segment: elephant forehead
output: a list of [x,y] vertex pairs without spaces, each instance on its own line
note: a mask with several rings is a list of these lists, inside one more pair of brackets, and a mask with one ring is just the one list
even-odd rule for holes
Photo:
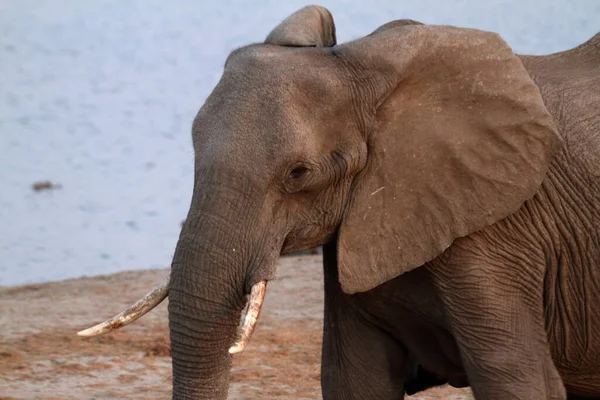
[[272,136],[270,143],[293,140],[307,135],[318,126],[323,126],[323,121],[345,109],[344,99],[349,91],[344,88],[343,80],[336,72],[335,60],[329,54],[317,49],[282,48],[278,46],[259,45],[236,50],[228,60],[224,73],[220,81],[208,98],[195,119],[193,130],[196,142],[208,142],[218,137],[221,142],[224,135],[241,142],[257,142],[257,134],[263,139]]

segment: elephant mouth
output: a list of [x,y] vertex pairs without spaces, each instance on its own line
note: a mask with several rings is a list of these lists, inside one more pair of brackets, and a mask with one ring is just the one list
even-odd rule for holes
[[[149,292],[143,297],[120,313],[109,319],[101,323],[94,326],[78,332],[77,335],[84,337],[93,337],[109,333],[119,329],[137,320],[160,304],[168,296],[170,275],[165,278]],[[247,302],[241,314],[240,323],[238,327],[235,342],[229,349],[230,354],[240,353],[249,343],[258,321],[260,313],[266,294],[267,281],[263,280],[258,282],[252,286],[250,293],[247,297]]]

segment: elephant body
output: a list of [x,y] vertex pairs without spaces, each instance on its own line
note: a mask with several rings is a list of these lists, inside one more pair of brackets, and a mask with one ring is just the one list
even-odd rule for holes
[[[527,377],[537,373],[545,375],[541,381],[553,388],[546,398],[562,398],[561,379],[571,398],[597,398],[600,394],[600,195],[600,34],[576,49],[547,56],[520,56],[521,60],[541,92],[544,102],[555,119],[565,144],[554,158],[539,191],[512,215],[469,236],[457,239],[443,254],[416,270],[411,271],[364,293],[352,295],[344,294],[337,281],[335,250],[325,245],[326,314],[322,376],[325,398],[400,398],[417,364],[457,387],[462,387],[478,378],[473,365],[464,365],[457,340],[468,342],[479,356],[503,361],[494,371],[476,371],[482,375],[493,373],[495,382],[486,382],[485,391],[474,388],[476,398],[533,398],[545,388],[515,385],[509,393],[493,387],[496,382],[502,386],[501,377],[529,384]],[[528,326],[502,330],[495,322],[477,314],[491,312],[490,317],[509,320],[506,314],[525,312],[524,305],[537,302],[539,314],[527,315]],[[519,343],[524,339],[533,340],[549,349],[537,359],[529,359],[526,349],[533,343]],[[385,343],[378,358],[373,353],[372,341]],[[478,286],[478,297],[463,296],[473,289],[469,285]],[[396,365],[392,366],[387,360],[390,354],[397,354]],[[470,332],[452,329],[458,323],[462,328],[473,327]],[[370,367],[374,359],[380,361],[381,369]],[[462,276],[453,277],[461,267],[467,267]],[[339,348],[352,349],[340,356]],[[374,388],[369,382],[385,382]],[[483,262],[488,265],[483,272],[479,268]],[[345,360],[333,364],[329,360]]]
[[[528,122],[537,111],[529,110],[524,117],[524,133],[547,128],[549,134],[518,143],[501,143],[500,158],[513,153],[528,166],[504,169],[504,158],[497,159],[499,174],[490,170],[485,182],[464,187],[469,196],[459,193],[466,174],[488,166],[471,154],[463,162],[469,172],[454,172],[450,164],[434,185],[419,186],[428,167],[427,157],[444,156],[435,149],[411,151],[417,174],[394,184],[419,193],[415,199],[405,198],[406,190],[388,192],[389,176],[413,167],[406,149],[393,150],[401,142],[370,142],[368,148],[386,147],[389,153],[378,168],[386,173],[339,184],[354,193],[345,211],[334,205],[306,201],[322,214],[299,210],[293,228],[279,240],[254,268],[272,264],[278,254],[324,244],[325,314],[321,380],[324,399],[395,399],[446,381],[457,387],[471,386],[477,399],[539,399],[600,395],[600,316],[600,260],[600,35],[572,50],[548,56],[513,56],[511,68],[524,68],[542,100],[532,99],[515,83],[517,102],[542,105],[551,118]],[[437,131],[439,124],[423,119],[410,108],[391,119],[385,119],[404,103],[431,91],[427,83],[415,93],[395,88],[377,111],[378,126],[409,132],[414,118],[421,121],[413,135],[429,135],[421,126]],[[209,113],[220,113],[231,99],[242,98],[255,89],[240,81],[223,79],[223,88],[215,90],[216,105],[209,101],[195,122],[197,132],[237,128],[241,110],[208,124]],[[287,103],[297,104],[294,88],[278,93],[280,80],[263,82],[259,92],[286,99],[266,116],[244,117],[239,131],[252,131],[290,112]],[[269,36],[278,47],[292,41],[295,28],[304,39],[328,24],[320,20],[308,29],[292,16]],[[501,116],[476,107],[490,100],[478,100],[475,93],[472,100],[453,112],[488,113],[512,129],[513,118],[528,105],[516,104]],[[262,63],[261,51],[242,48],[231,55],[225,68],[235,69]],[[260,183],[204,182],[205,187],[245,193],[245,201],[259,209],[252,192]],[[491,67],[488,78],[477,73],[471,90],[505,90],[495,85],[496,74]],[[420,24],[414,21],[395,21],[373,32],[373,38]],[[350,169],[353,162],[363,163],[361,174],[368,176],[374,158],[365,160],[356,154],[340,163]],[[178,300],[171,295],[172,339],[179,337]],[[237,174],[230,169],[244,154],[229,146],[236,155],[220,168],[224,180]],[[470,209],[469,201],[476,203],[467,214],[451,217],[459,227],[444,231],[444,219],[462,207]],[[445,147],[445,152],[459,151],[474,140],[484,153],[489,143],[468,137],[455,148],[455,142]],[[197,149],[232,144],[199,135],[195,143]],[[174,341],[175,388],[186,386],[178,383],[182,351]],[[348,72],[350,77],[381,86],[368,72]],[[189,273],[175,275],[187,281],[170,284],[176,291],[194,282]],[[351,119],[351,105],[339,110],[326,110],[344,120]],[[424,233],[414,228],[404,240],[402,229],[423,220]],[[337,57],[359,64],[363,61],[340,49]],[[227,299],[231,309],[240,309],[244,302],[237,296]],[[320,44],[331,42],[331,31],[325,28]],[[436,93],[431,107],[449,100]],[[295,168],[290,176],[303,175],[310,167]],[[339,83],[328,80],[314,85],[332,86],[335,92]],[[205,385],[216,398],[226,393]],[[219,214],[218,221],[230,221],[232,214]],[[396,241],[398,250],[389,251],[390,237]],[[310,88],[303,105],[314,102]],[[286,203],[275,203],[271,217]],[[469,223],[469,213],[484,212]],[[366,239],[363,233],[375,231],[375,239]],[[404,203],[388,208],[401,195]],[[434,200],[429,205],[427,196],[448,197]],[[179,265],[177,252],[173,266],[183,271]],[[281,151],[274,145],[270,158]],[[242,233],[259,239],[263,234]],[[298,110],[298,122],[307,116]],[[199,203],[193,199],[190,214]],[[203,169],[215,168],[212,160]],[[268,227],[277,233],[277,222]],[[336,194],[320,195],[330,200]],[[288,58],[291,65],[302,61]],[[394,217],[405,212],[404,220]],[[386,42],[369,46],[389,46]],[[430,173],[441,173],[435,166]]]
[[[576,49],[548,56],[522,56],[521,60],[540,89],[545,103],[557,122],[565,144],[554,158],[539,191],[514,214],[467,237],[457,239],[444,253],[421,268],[409,272],[364,293],[349,295],[343,293],[338,282],[335,249],[325,245],[326,315],[322,376],[325,398],[400,398],[417,365],[447,382],[456,387],[466,386],[478,376],[462,362],[458,340],[468,341],[480,356],[501,359],[501,365],[492,371],[496,382],[487,383],[483,392],[474,387],[476,398],[533,398],[545,388],[513,385],[514,392],[494,391],[494,384],[504,377],[529,383],[525,378],[539,372],[554,391],[546,398],[561,398],[561,379],[571,398],[597,398],[600,393],[600,209],[600,34]],[[505,313],[519,313],[525,311],[519,303],[536,303],[544,309],[526,319],[532,325],[503,330],[493,321],[475,315],[492,311],[491,317],[507,319]],[[526,349],[533,344],[519,342],[532,337],[549,350],[538,359],[529,359]],[[478,285],[488,303],[482,304],[481,298],[464,296],[473,289],[467,285]],[[451,279],[461,266],[473,266],[463,274],[472,274],[471,279],[461,276]],[[458,323],[462,328],[473,327],[471,332],[454,331],[453,326]],[[389,365],[389,354],[397,354],[396,365]],[[478,274],[480,263],[490,264],[483,274]],[[373,341],[384,344],[375,355]],[[379,361],[380,369],[371,367],[374,359]],[[351,349],[340,356],[339,348]],[[374,388],[369,382],[385,383]],[[498,288],[498,282],[506,282],[506,287]],[[334,364],[329,360],[344,360]]]
[[596,331],[600,331],[600,272],[600,114],[600,34],[581,46],[566,52],[544,57],[522,57],[523,63],[540,89],[546,106],[553,115],[564,138],[564,145],[553,161],[538,194],[519,211],[515,217],[529,218],[534,226],[540,227],[539,246],[544,250],[545,268],[543,291],[545,325],[553,360],[569,392],[594,397],[600,394],[600,348]]
[[[236,49],[226,60],[223,76],[198,113],[192,127],[195,156],[193,197],[174,255],[170,277],[144,299],[163,299],[168,292],[174,399],[226,399],[233,356],[247,344],[257,320],[268,280],[274,279],[279,255],[323,245],[325,300],[321,383],[324,399],[395,399],[446,382],[458,387],[471,386],[476,399],[492,400],[523,399],[531,400],[600,397],[600,57],[600,34],[575,49],[547,56],[517,56],[497,34],[472,29],[424,25],[412,20],[394,21],[355,41],[337,45],[333,16],[323,7],[308,6],[289,16],[260,43]],[[102,332],[132,321],[129,315],[101,325]],[[143,300],[124,314],[146,312],[149,308]]]

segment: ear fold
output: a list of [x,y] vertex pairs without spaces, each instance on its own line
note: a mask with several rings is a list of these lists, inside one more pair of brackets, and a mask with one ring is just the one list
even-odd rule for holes
[[265,43],[274,44],[283,46],[314,47],[330,47],[336,45],[336,39],[335,26],[332,15],[326,8],[312,5],[302,8],[288,17],[267,36]]
[[368,138],[368,160],[365,168],[356,179],[349,208],[340,228],[338,243],[338,263],[340,284],[346,293],[365,291],[431,260],[443,252],[456,238],[467,235],[510,215],[536,192],[561,141],[538,90],[520,61],[498,35],[480,31],[447,27],[405,25],[388,29],[339,48],[339,53],[363,61],[362,74],[372,77],[362,81],[379,82],[369,87],[367,93],[376,92],[374,124]]

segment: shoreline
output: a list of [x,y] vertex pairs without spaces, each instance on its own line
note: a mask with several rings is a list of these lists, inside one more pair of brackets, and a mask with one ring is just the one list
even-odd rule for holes
[[[143,295],[167,274],[169,268],[127,271],[90,277],[82,277],[44,283],[0,287],[0,385],[3,389],[0,399],[80,399],[84,398],[155,399],[171,399],[171,364],[168,331],[167,300],[139,320],[113,333],[95,338],[82,338],[75,335],[79,330],[93,325],[119,312]],[[320,399],[320,362],[323,303],[321,255],[281,257],[276,279],[270,283],[261,317],[253,339],[246,350],[235,357],[229,399]],[[471,399],[470,391],[444,387],[417,394],[408,399]]]

